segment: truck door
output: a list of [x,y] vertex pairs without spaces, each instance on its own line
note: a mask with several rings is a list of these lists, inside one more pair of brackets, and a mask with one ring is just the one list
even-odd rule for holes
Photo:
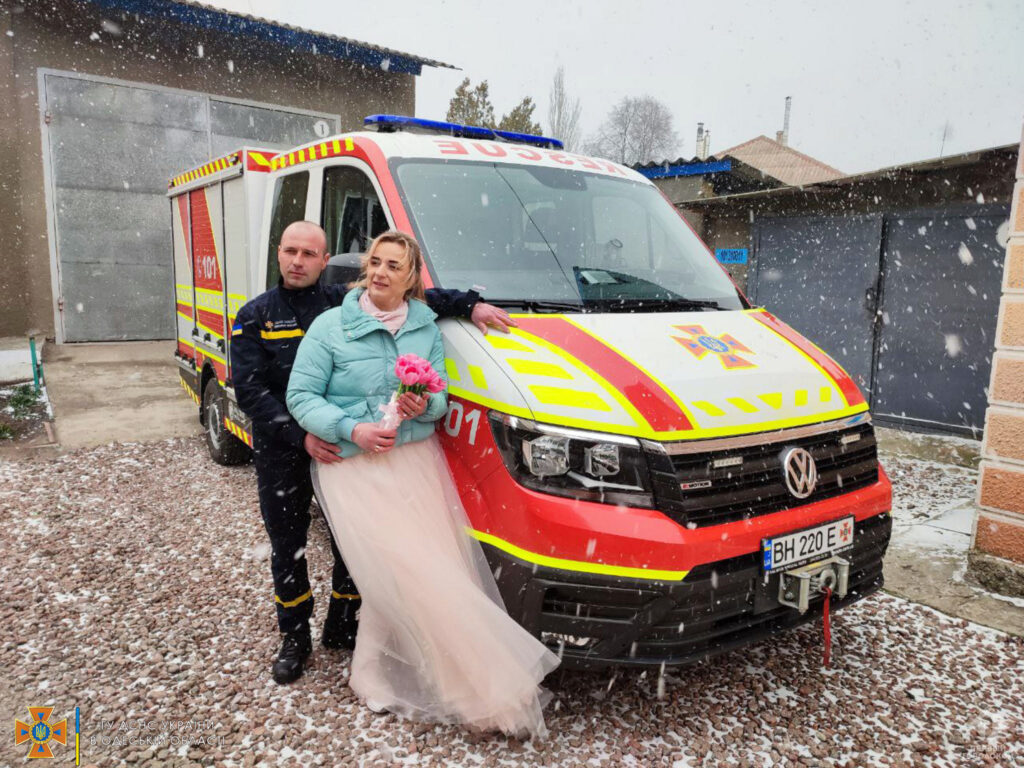
[[307,198],[310,186],[310,171],[303,170],[276,178],[273,194],[273,205],[270,222],[266,256],[266,281],[264,291],[276,286],[280,276],[280,270],[277,257],[277,250],[284,229],[293,222],[307,219]]

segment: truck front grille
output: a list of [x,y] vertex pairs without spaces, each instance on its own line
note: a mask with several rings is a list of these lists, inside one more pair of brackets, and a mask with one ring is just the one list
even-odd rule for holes
[[[674,455],[649,455],[658,509],[687,527],[703,527],[756,517],[837,496],[874,484],[878,479],[877,446],[871,422],[864,422],[815,435],[787,438],[786,432],[779,432],[777,440],[753,445],[739,444],[723,449]],[[801,447],[813,455],[819,477],[814,493],[806,499],[798,499],[789,492],[783,475],[782,454],[791,447]]]

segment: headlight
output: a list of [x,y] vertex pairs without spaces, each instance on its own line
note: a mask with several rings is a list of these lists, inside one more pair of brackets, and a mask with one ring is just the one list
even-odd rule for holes
[[605,503],[653,508],[654,504],[646,460],[638,440],[623,436],[565,428],[543,424],[497,412],[490,411],[489,421],[496,444],[510,474],[522,485],[545,493]]

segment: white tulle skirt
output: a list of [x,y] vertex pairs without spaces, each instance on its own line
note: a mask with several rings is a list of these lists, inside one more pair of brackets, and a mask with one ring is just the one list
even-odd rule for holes
[[373,710],[388,710],[414,720],[460,723],[483,730],[499,730],[509,734],[542,736],[546,733],[542,710],[550,695],[538,685],[560,660],[507,614],[479,544],[465,533],[466,517],[435,436],[427,440],[403,445],[381,455],[362,454],[334,464],[313,464],[313,483],[339,548],[363,598],[359,627],[350,673],[350,686]]

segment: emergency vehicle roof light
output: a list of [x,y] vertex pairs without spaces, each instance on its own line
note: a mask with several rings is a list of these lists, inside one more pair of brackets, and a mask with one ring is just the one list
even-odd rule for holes
[[511,142],[529,144],[547,148],[560,149],[564,147],[563,142],[555,138],[445,122],[422,119],[408,116],[377,114],[364,117],[364,125],[380,132],[392,132],[400,130],[408,130],[414,132],[437,133],[467,138],[491,140],[503,140]]

